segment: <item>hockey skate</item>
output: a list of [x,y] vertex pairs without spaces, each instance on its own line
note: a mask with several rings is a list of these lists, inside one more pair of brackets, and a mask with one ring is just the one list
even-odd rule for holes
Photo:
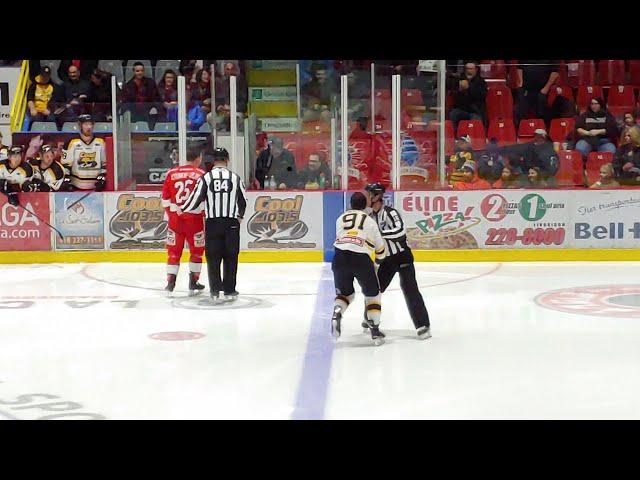
[[[368,322],[365,317],[365,319],[362,321],[361,325],[363,329],[363,333],[369,333],[369,326]],[[378,330],[379,335],[383,338],[386,338],[386,336],[383,331],[382,331],[378,329]]]
[[190,273],[189,282],[189,297],[193,296],[198,295],[205,289],[205,286],[199,283],[198,282],[195,277],[193,273]]
[[331,330],[332,336],[336,339],[340,337],[341,333],[341,323],[342,315],[340,307],[334,307],[334,311],[332,317],[331,326]]
[[430,330],[430,327],[426,326],[421,326],[423,327],[419,327],[416,331],[417,335],[420,339],[425,340],[432,337]]
[[235,291],[230,293],[226,294],[225,292],[223,301],[228,303],[233,302],[238,299],[239,293],[240,292]]
[[212,291],[210,292],[210,296],[211,302],[215,305],[221,303],[220,300],[220,292],[218,291]]
[[371,324],[370,323],[369,327],[371,334],[372,341],[375,346],[379,346],[385,343],[385,335],[379,330],[378,326]]
[[172,297],[175,288],[176,280],[176,275],[169,275],[166,287],[164,289],[169,297]]

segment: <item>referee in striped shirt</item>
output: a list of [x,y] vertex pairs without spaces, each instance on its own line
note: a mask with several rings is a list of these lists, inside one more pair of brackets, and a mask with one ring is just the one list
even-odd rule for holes
[[[212,155],[213,159],[213,168],[207,173],[198,179],[195,187],[182,208],[183,213],[194,211],[201,203],[205,201],[205,248],[211,298],[216,302],[220,297],[220,292],[224,291],[224,299],[232,301],[237,299],[236,280],[240,242],[240,222],[244,215],[247,203],[244,183],[238,175],[227,168],[229,157],[227,150],[222,148],[215,148]],[[221,264],[223,264],[224,274],[221,278]]]
[[[386,290],[397,272],[399,275],[401,288],[418,337],[422,339],[426,339],[431,337],[429,316],[424,301],[417,284],[413,253],[407,243],[406,232],[402,218],[396,209],[383,204],[383,196],[386,188],[380,183],[366,185],[365,190],[368,194],[372,211],[370,215],[379,226],[383,240],[385,240],[387,249],[387,255],[382,261],[378,270],[378,277],[381,293]],[[365,328],[366,321],[361,324]]]

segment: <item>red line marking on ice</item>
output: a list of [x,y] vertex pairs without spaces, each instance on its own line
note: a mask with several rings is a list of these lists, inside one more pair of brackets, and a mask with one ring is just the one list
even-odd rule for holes
[[175,341],[196,340],[204,337],[205,335],[203,333],[195,332],[178,331],[176,332],[160,332],[149,335],[149,338],[156,340]]

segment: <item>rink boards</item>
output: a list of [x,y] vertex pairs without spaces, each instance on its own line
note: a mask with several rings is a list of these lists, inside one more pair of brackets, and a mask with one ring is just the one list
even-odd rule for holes
[[[405,222],[409,242],[418,261],[629,260],[640,260],[640,253],[636,250],[640,236],[640,193],[633,190],[576,191],[572,190],[492,190],[452,192],[396,191],[385,196],[385,201],[399,210]],[[9,205],[4,197],[0,198],[0,263],[87,262],[163,262],[167,223],[158,192],[96,192],[78,202],[84,193],[24,193],[20,195],[21,204],[34,213]],[[248,207],[241,228],[241,261],[252,262],[331,261],[335,231],[335,220],[348,203],[351,192],[264,191],[248,193]],[[35,216],[54,225],[62,234],[61,238]],[[16,252],[30,252],[24,256]]]

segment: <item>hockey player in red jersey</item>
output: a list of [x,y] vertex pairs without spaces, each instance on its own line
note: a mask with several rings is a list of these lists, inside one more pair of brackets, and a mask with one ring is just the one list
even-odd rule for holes
[[189,147],[187,153],[187,160],[186,165],[173,167],[167,173],[163,188],[162,202],[169,219],[166,245],[168,253],[167,272],[167,285],[164,289],[171,294],[174,290],[185,240],[189,244],[190,257],[189,296],[195,295],[201,292],[205,287],[198,282],[201,270],[205,244],[204,227],[204,212],[202,207],[191,213],[177,212],[192,192],[199,177],[206,173],[200,167],[202,160],[202,150],[198,147]]

